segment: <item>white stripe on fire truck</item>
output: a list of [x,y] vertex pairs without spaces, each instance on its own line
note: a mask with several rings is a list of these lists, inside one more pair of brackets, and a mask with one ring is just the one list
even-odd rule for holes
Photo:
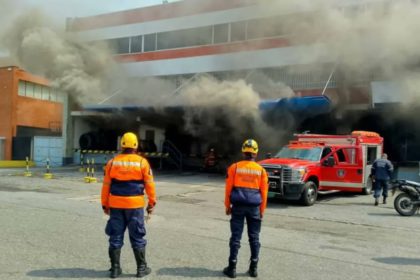
[[363,184],[361,183],[352,183],[344,182],[326,181],[320,181],[320,185],[330,187],[328,186],[340,187],[357,188],[363,188]]

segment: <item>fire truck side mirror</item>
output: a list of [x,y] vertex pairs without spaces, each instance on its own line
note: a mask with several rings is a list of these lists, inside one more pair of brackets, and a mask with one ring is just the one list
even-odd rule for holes
[[328,157],[326,160],[323,161],[323,165],[329,167],[331,167],[335,165],[335,160],[333,156]]

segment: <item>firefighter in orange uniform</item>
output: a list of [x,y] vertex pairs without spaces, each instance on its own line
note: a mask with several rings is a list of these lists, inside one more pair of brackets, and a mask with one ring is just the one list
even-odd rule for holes
[[259,237],[263,215],[267,204],[268,182],[267,174],[264,168],[255,162],[258,151],[258,146],[256,141],[249,139],[242,144],[242,152],[245,159],[232,165],[228,168],[225,191],[225,199],[226,215],[231,215],[230,225],[231,231],[229,265],[222,271],[225,275],[231,278],[236,278],[236,269],[237,257],[240,246],[240,242],[244,226],[244,222],[246,219],[248,230],[248,234],[251,253],[250,264],[248,274],[252,277],[257,277],[257,268],[260,246]]
[[109,215],[109,219],[107,223],[105,231],[109,238],[109,255],[111,263],[110,278],[117,278],[122,272],[120,264],[120,256],[124,238],[124,232],[128,228],[131,244],[137,264],[137,277],[142,277],[151,273],[151,269],[147,265],[145,255],[146,241],[144,238],[146,232],[144,224],[144,208],[146,204],[144,196],[144,191],[148,195],[148,201],[146,210],[149,215],[152,213],[156,202],[155,187],[151,168],[147,160],[137,154],[137,149],[139,145],[137,137],[134,133],[129,132],[124,134],[121,140],[122,153],[116,156],[107,163],[106,167],[101,196],[102,207],[105,214]]

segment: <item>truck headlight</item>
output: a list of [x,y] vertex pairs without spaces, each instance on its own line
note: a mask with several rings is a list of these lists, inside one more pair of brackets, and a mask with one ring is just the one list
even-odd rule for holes
[[292,181],[302,181],[303,178],[307,171],[306,168],[295,168],[297,169],[292,169]]

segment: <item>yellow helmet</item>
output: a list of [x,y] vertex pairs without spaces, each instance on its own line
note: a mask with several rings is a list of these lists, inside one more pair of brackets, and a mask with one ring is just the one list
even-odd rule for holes
[[256,141],[252,139],[248,139],[243,143],[242,148],[242,153],[251,153],[255,154],[258,153],[258,145]]
[[130,132],[128,132],[124,134],[121,139],[121,147],[124,148],[128,148],[137,149],[138,147],[138,141],[137,137],[134,133]]

